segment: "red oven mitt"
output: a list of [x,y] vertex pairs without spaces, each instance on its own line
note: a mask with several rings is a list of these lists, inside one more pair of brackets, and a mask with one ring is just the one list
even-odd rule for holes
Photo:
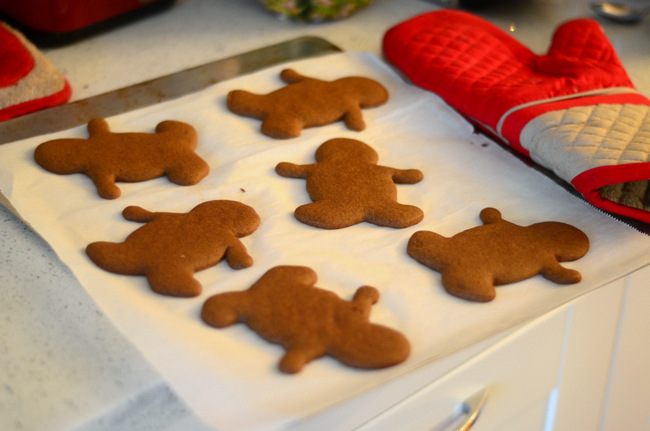
[[18,32],[0,21],[0,122],[21,115],[44,108],[64,103],[70,98],[71,89],[67,81],[47,59],[28,41]]
[[403,72],[414,84],[436,93],[481,130],[549,169],[569,183],[595,206],[650,223],[650,99],[636,91],[612,46],[595,20],[579,19],[567,22],[557,28],[547,54],[537,55],[506,32],[478,17],[458,10],[440,10],[415,17],[392,28],[384,36],[383,48],[386,58]]

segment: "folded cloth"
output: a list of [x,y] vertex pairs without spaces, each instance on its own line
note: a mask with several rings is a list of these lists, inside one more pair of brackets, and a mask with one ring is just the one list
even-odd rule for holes
[[481,130],[545,167],[570,184],[592,204],[603,209],[649,223],[650,217],[650,100],[635,89],[611,44],[596,21],[589,19],[576,19],[562,24],[556,29],[547,55],[537,55],[506,32],[478,17],[462,11],[442,10],[417,16],[393,27],[384,35],[383,50],[386,58],[398,68],[416,85],[436,93]]
[[67,102],[71,95],[71,88],[68,82],[43,54],[21,34],[4,23],[0,22],[0,122],[5,120],[34,111]]

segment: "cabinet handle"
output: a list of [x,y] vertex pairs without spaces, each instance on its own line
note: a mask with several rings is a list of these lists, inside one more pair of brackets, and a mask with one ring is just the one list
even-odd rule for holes
[[[460,403],[457,399],[453,400],[448,397],[441,403],[435,402],[432,407],[430,397],[433,386],[424,388],[403,400],[395,406],[387,410],[355,429],[357,431],[392,431],[399,429],[438,431],[468,431],[475,424],[487,399],[490,385],[473,394]],[[437,419],[438,423],[432,426],[430,420]]]
[[462,424],[452,430],[454,431],[468,431],[475,423],[478,418],[487,399],[489,390],[489,386],[467,398],[463,403],[461,407],[461,413],[466,415]]

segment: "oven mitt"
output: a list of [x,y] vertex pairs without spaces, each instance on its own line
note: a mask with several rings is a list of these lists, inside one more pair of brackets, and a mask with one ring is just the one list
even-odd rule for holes
[[64,103],[70,98],[71,89],[67,81],[47,59],[21,34],[4,23],[0,22],[0,122],[5,120],[37,110]]
[[436,93],[478,128],[555,173],[559,177],[568,182],[592,204],[614,213],[650,222],[650,99],[636,91],[615,51],[596,21],[589,19],[578,19],[567,22],[557,28],[547,54],[537,55],[506,32],[476,16],[458,10],[441,10],[417,16],[392,28],[384,35],[383,48],[385,57],[398,68],[416,85]]

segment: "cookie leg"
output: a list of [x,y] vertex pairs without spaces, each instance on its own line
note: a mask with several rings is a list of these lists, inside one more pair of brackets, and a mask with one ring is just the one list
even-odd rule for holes
[[356,328],[349,328],[347,334],[351,336],[346,340],[340,340],[331,348],[329,353],[344,364],[357,368],[368,369],[383,368],[397,364],[405,360],[410,353],[410,344],[404,335],[399,332],[384,326],[368,323]]
[[204,160],[193,154],[187,154],[179,161],[171,167],[166,170],[165,174],[172,183],[185,186],[194,185],[200,182],[204,177],[208,175],[210,168]]
[[253,261],[252,257],[248,254],[245,247],[236,237],[231,245],[226,248],[225,257],[230,267],[234,269],[240,269],[247,268],[253,265]]
[[541,273],[545,278],[556,283],[561,284],[572,284],[580,282],[582,278],[580,272],[575,270],[566,268],[562,266],[556,261],[547,264]]
[[466,274],[459,274],[448,271],[444,271],[442,275],[442,283],[447,292],[452,295],[467,300],[477,302],[488,302],[494,299],[496,295],[496,290],[493,281],[490,277],[476,276],[478,277],[471,277]]
[[366,221],[381,226],[396,228],[405,228],[417,224],[423,219],[424,215],[421,209],[415,206],[396,203],[388,203],[372,209],[366,217]]
[[244,292],[228,292],[226,293],[218,294],[211,297],[206,300],[202,308],[201,315],[202,320],[209,325],[218,328],[223,328],[239,322],[240,317],[243,314],[240,308],[245,301],[240,299]]
[[201,284],[194,278],[192,270],[188,268],[166,264],[161,264],[153,268],[146,268],[145,274],[152,290],[157,293],[164,295],[178,297],[191,297],[198,296],[202,290]]
[[361,109],[357,107],[353,107],[348,110],[344,116],[344,122],[347,128],[351,130],[357,131],[361,131],[365,129],[366,125],[363,119],[363,115]]
[[116,179],[114,175],[102,173],[87,172],[87,174],[91,179],[95,185],[99,195],[105,199],[115,199],[121,196],[121,190],[117,187],[115,183]]
[[303,205],[297,208],[294,213],[295,217],[300,221],[304,223],[315,227],[327,229],[337,229],[347,227],[364,221],[364,214],[361,209],[353,208],[343,208],[331,202],[324,200],[312,203]]
[[299,346],[288,349],[279,364],[279,368],[282,372],[292,374],[300,372],[306,364],[315,359],[324,356],[326,352],[325,349],[314,346]]
[[264,135],[277,139],[288,139],[300,136],[302,130],[305,126],[304,122],[296,118],[283,118],[270,114],[262,121],[261,130]]
[[127,246],[123,243],[116,243],[99,241],[89,244],[86,248],[86,253],[93,262],[101,268],[110,272],[127,275],[141,275],[143,272],[143,266],[137,260],[133,258],[132,254]]

